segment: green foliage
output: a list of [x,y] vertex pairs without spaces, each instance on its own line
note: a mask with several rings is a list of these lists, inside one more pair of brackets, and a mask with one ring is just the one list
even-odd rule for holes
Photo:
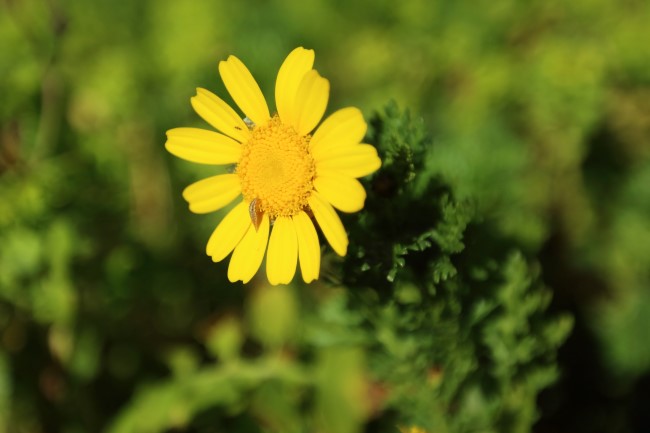
[[[0,8],[0,312],[0,432],[108,432],[396,432],[398,427],[419,426],[430,432],[587,432],[592,425],[605,432],[648,430],[630,401],[643,405],[643,379],[650,371],[650,353],[646,342],[650,307],[650,120],[650,47],[645,40],[650,4],[607,0],[470,2],[390,1],[230,2],[223,0],[112,2],[5,1]],[[316,69],[331,82],[330,111],[351,104],[370,114],[367,141],[377,146],[384,165],[364,182],[368,195],[363,212],[342,216],[351,243],[343,260],[324,250],[320,283],[268,288],[261,277],[247,286],[227,284],[224,264],[214,264],[204,255],[205,241],[221,216],[191,216],[179,195],[183,187],[215,170],[173,159],[163,151],[164,131],[180,125],[206,127],[192,112],[188,99],[198,85],[229,99],[217,73],[217,62],[233,53],[247,63],[270,102],[277,68],[290,49],[300,45],[316,49]]]
[[[427,184],[414,172],[412,176],[404,176],[403,166],[386,156],[384,166],[369,182],[369,190],[381,193],[368,196],[366,217],[351,225],[351,250],[343,281],[349,287],[355,287],[351,304],[360,310],[369,329],[369,344],[373,349],[372,370],[389,392],[388,407],[395,407],[402,416],[401,424],[422,426],[431,431],[469,431],[528,432],[537,418],[536,399],[538,393],[556,379],[555,352],[571,330],[570,316],[553,317],[546,314],[551,294],[540,282],[538,266],[529,264],[522,254],[511,250],[515,246],[506,240],[494,239],[495,227],[481,220],[472,203],[454,201],[448,189],[441,186],[441,180],[431,178]],[[376,117],[374,136],[381,154],[415,154],[421,162],[432,145],[421,125],[412,121],[408,113],[400,113],[392,104]],[[491,237],[492,247],[489,251],[481,241]],[[405,142],[392,138],[399,135],[410,137]],[[390,190],[379,189],[387,183],[394,185]],[[386,233],[387,227],[400,228]],[[399,151],[408,146],[411,152]]]

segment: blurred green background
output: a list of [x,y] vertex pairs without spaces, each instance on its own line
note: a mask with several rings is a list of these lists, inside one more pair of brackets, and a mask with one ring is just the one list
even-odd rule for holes
[[[138,2],[3,0],[0,13],[0,432],[116,432],[397,431],[397,426],[421,425],[430,431],[647,432],[650,428],[650,89],[649,2],[632,0],[520,1],[307,1],[143,0]],[[437,236],[435,279],[418,275],[423,254],[396,264],[386,289],[359,277],[361,252],[342,263],[326,255],[320,284],[270,289],[261,277],[248,286],[228,284],[225,264],[213,264],[203,251],[210,233],[222,215],[191,215],[180,195],[183,187],[215,170],[174,159],[164,151],[165,130],[180,126],[206,127],[188,103],[196,87],[205,87],[230,100],[217,72],[218,61],[233,53],[245,62],[271,102],[276,73],[285,56],[297,45],[315,49],[317,70],[331,81],[330,111],[349,105],[359,106],[374,125],[373,145],[393,133],[411,153],[421,186],[439,182],[457,203],[471,202],[475,232],[454,219],[472,253],[443,263],[463,248],[446,250]],[[499,244],[518,253],[496,261],[504,281],[528,281],[491,292],[507,317],[524,314],[525,300],[537,299],[536,282],[550,289],[534,303],[540,322],[563,316],[565,323],[543,347],[550,373],[530,388],[509,387],[498,374],[501,392],[487,399],[481,361],[488,358],[507,370],[510,353],[484,352],[475,336],[515,334],[516,328],[491,332],[491,321],[466,323],[467,305],[478,306],[483,286],[463,276],[465,260],[492,257]],[[400,390],[390,380],[423,381],[415,352],[458,370],[457,380],[429,363],[427,388]],[[371,225],[374,184],[369,184],[369,214],[347,228],[363,242],[364,228],[375,227],[372,237],[392,236],[392,223]],[[431,195],[399,188],[405,207],[395,206],[394,215],[429,201],[447,210],[439,190]],[[516,348],[545,335],[541,327],[521,328]],[[459,325],[461,340],[438,338],[450,329],[437,327],[450,317]],[[429,319],[430,306],[453,305],[459,307]],[[523,421],[509,423],[503,413],[509,404]],[[412,114],[404,117],[385,105],[390,99]],[[394,248],[395,257],[429,246]],[[379,149],[389,163],[407,158]],[[403,309],[411,309],[422,325],[412,325]],[[446,210],[432,215],[430,225],[446,219]],[[509,375],[511,384],[523,377],[523,369]],[[400,340],[395,329],[418,338]]]

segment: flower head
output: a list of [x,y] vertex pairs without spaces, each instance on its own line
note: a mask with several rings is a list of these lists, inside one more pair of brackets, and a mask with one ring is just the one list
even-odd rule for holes
[[312,133],[323,117],[329,97],[329,82],[313,68],[314,52],[300,47],[292,51],[281,66],[277,77],[275,91],[277,114],[271,114],[260,88],[247,68],[238,58],[231,56],[219,64],[219,72],[230,95],[246,117],[244,118],[215,94],[200,88],[191,100],[192,106],[201,117],[220,132],[191,128],[175,128],[167,132],[166,149],[177,157],[200,164],[235,165],[234,172],[206,178],[187,187],[182,193],[193,213],[206,213],[221,209],[240,196],[240,200],[217,226],[208,242],[206,252],[217,263],[232,253],[228,271],[228,280],[248,282],[258,270],[266,253],[266,272],[270,284],[287,284],[292,280],[299,262],[303,280],[308,283],[318,278],[320,267],[320,247],[314,220],[335,252],[342,256],[346,254],[348,241],[346,232],[334,208],[347,213],[357,212],[363,207],[366,195],[363,187],[356,179],[376,171],[382,165],[373,146],[361,143],[367,127],[360,110],[350,107],[334,112]]

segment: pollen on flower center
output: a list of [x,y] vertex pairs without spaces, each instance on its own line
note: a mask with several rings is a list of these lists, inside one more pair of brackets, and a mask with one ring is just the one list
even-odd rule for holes
[[313,181],[315,174],[315,164],[309,152],[309,136],[301,136],[290,126],[283,124],[277,114],[264,125],[254,127],[249,140],[242,145],[242,154],[236,169],[241,181],[242,194],[246,201],[252,202],[255,198],[258,209],[273,219],[279,216],[294,216],[307,206],[307,202],[313,189]]

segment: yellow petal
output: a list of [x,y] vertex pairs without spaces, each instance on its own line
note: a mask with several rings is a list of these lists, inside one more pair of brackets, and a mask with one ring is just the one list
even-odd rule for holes
[[298,247],[296,232],[293,221],[290,217],[278,217],[274,223],[269,242],[267,256],[266,271],[269,282],[273,285],[290,283],[295,273],[297,261]]
[[314,191],[308,201],[309,204],[319,226],[328,242],[337,254],[341,256],[345,255],[347,251],[348,241],[347,235],[340,219],[336,212],[332,207],[318,192]]
[[190,185],[183,191],[183,197],[189,204],[190,211],[201,214],[215,211],[224,207],[237,197],[241,192],[240,180],[238,175],[234,174],[225,174],[211,177],[201,180]]
[[354,107],[348,107],[339,110],[328,116],[316,131],[310,141],[310,150],[314,157],[323,155],[328,150],[340,146],[360,143],[367,131],[367,125],[360,110]]
[[241,154],[241,145],[229,137],[216,132],[195,128],[176,128],[166,131],[167,139],[165,146],[168,151],[178,157],[193,162],[203,164],[212,164],[216,165],[236,163],[239,159]]
[[312,69],[305,74],[300,82],[296,96],[295,108],[297,117],[295,126],[297,131],[300,135],[307,135],[313,130],[320,121],[325,111],[328,102],[329,94],[329,84],[328,80],[320,76],[316,70]]
[[219,62],[219,71],[223,81],[228,91],[237,105],[246,115],[250,119],[258,126],[265,124],[270,118],[269,110],[264,97],[257,83],[248,69],[236,56],[229,56],[228,60]]
[[302,47],[298,47],[289,54],[283,63],[278,73],[276,81],[275,94],[276,105],[277,111],[283,123],[293,126],[296,130],[298,129],[296,103],[296,97],[300,83],[305,74],[312,69],[315,55],[313,50],[307,50]]
[[213,261],[216,262],[223,260],[235,247],[239,243],[251,224],[249,213],[249,203],[243,201],[232,209],[215,229],[208,242],[206,249],[207,255],[211,256]]
[[251,223],[251,225],[242,239],[235,249],[230,261],[228,271],[228,277],[231,282],[235,282],[240,280],[244,283],[248,283],[257,272],[262,262],[269,237],[269,218],[265,213],[257,230]]
[[318,279],[320,268],[320,246],[317,233],[311,220],[305,212],[301,212],[293,217],[298,243],[299,262],[303,279],[305,283],[309,283],[314,280]]
[[191,103],[195,111],[208,123],[218,130],[240,142],[246,141],[250,135],[248,128],[244,122],[236,112],[226,103],[213,93],[205,89],[197,88],[197,95],[191,98]]
[[351,177],[357,178],[365,176],[374,172],[381,166],[381,162],[374,147],[367,144],[356,144],[349,146],[340,146],[329,150],[314,158],[317,172],[324,170],[334,170]]
[[336,208],[344,212],[350,213],[360,211],[363,207],[366,196],[365,190],[359,181],[351,177],[343,175],[337,172],[322,170],[318,175],[314,181],[314,187],[320,194],[324,198]]

